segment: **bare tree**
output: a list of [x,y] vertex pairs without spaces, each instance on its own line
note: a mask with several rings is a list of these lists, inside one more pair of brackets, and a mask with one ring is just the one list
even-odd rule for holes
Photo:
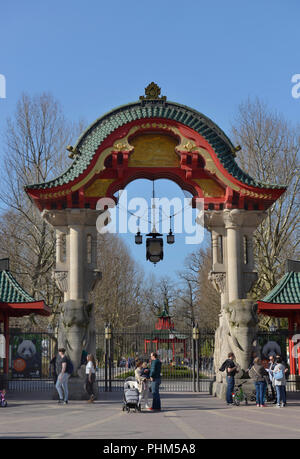
[[181,287],[178,291],[176,314],[177,321],[180,317],[185,321],[187,325],[191,326],[195,323],[198,323],[199,327],[213,329],[217,327],[218,321],[218,316],[220,312],[220,297],[211,284],[208,279],[208,275],[211,268],[210,248],[200,248],[187,257],[185,263],[185,270],[179,273],[179,278],[181,281]]
[[136,262],[132,259],[126,246],[122,240],[116,235],[110,234],[99,234],[98,243],[98,267],[102,273],[102,280],[91,295],[92,300],[96,306],[95,309],[96,323],[98,330],[103,328],[105,323],[110,323],[115,328],[130,327],[134,327],[140,323],[143,300],[142,298],[143,278],[143,272]]
[[300,140],[299,127],[295,127],[286,121],[283,116],[269,109],[267,105],[257,98],[253,101],[249,100],[240,105],[238,115],[233,128],[234,141],[241,145],[242,149],[239,155],[239,162],[242,168],[254,178],[264,183],[279,184],[287,185],[287,190],[267,212],[267,217],[255,233],[255,257],[259,278],[258,282],[252,292],[255,298],[261,298],[274,287],[283,273],[285,258],[299,258],[300,240],[300,164],[299,160]]
[[57,176],[65,170],[69,162],[66,147],[81,128],[81,123],[73,125],[67,121],[63,115],[60,105],[52,95],[44,93],[33,97],[23,94],[18,103],[13,117],[8,119],[4,135],[3,167],[1,175],[0,198],[2,202],[2,217],[0,225],[0,250],[1,256],[9,256],[12,270],[25,289],[35,298],[44,298],[47,304],[51,306],[60,300],[60,294],[51,278],[51,273],[54,262],[55,245],[53,231],[46,222],[42,219],[38,210],[28,197],[24,190],[25,185],[45,182]]

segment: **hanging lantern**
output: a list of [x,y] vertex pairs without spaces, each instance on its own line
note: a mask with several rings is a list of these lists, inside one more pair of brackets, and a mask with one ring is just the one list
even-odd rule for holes
[[173,244],[175,241],[175,237],[172,232],[171,229],[169,233],[167,236],[167,243],[169,244]]
[[170,230],[168,235],[167,236],[167,243],[169,244],[173,244],[175,241],[175,237],[172,232],[172,227],[171,220],[172,216],[170,214]]
[[138,245],[142,244],[142,236],[139,230],[135,236],[135,244],[139,244]]
[[156,236],[162,236],[161,234],[157,233],[150,233],[146,236],[152,236],[146,239],[146,259],[155,264],[161,260],[163,259],[163,239]]

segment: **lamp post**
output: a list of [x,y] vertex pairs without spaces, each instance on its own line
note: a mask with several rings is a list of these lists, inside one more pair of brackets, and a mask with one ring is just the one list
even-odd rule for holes
[[111,347],[112,333],[111,326],[109,323],[105,325],[105,391],[107,392],[108,390],[107,379],[109,379],[109,390],[111,393]]
[[[199,368],[200,370],[199,363],[199,341],[200,333],[199,329],[198,324],[197,324],[193,326],[193,348],[194,346],[196,347],[195,351],[196,351],[194,355],[197,363],[197,390],[199,393]],[[194,387],[194,392],[195,390],[195,386]],[[195,381],[194,384],[195,385]]]

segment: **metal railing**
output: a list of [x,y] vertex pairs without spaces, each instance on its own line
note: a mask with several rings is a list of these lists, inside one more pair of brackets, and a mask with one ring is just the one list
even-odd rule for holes
[[97,382],[100,391],[108,391],[123,390],[125,379],[130,376],[134,376],[135,364],[136,360],[141,360],[150,366],[150,352],[157,352],[162,363],[161,373],[162,377],[161,391],[208,391],[214,376],[213,354],[214,350],[214,332],[202,330],[197,340],[193,339],[192,329],[170,330],[158,330],[146,328],[131,330],[109,330],[109,333],[98,333],[96,341],[96,351],[99,367],[97,374]]
[[[143,327],[144,328],[111,330],[109,335],[103,331],[96,334],[96,354],[98,365],[96,376],[98,391],[122,391],[126,377],[134,375],[136,359],[140,359],[150,364],[149,360],[151,352],[157,351],[162,364],[162,379],[161,390],[170,392],[183,391],[208,392],[215,377],[214,366],[214,343],[215,335],[214,331],[200,329],[198,340],[193,339],[192,328],[184,328],[177,330],[159,330]],[[10,372],[4,383],[3,369],[0,368],[0,383],[12,391],[22,391],[26,392],[37,391],[45,392],[53,390],[54,386],[50,369],[50,361],[54,357],[56,341],[53,335],[46,333],[36,333],[20,332],[11,334],[10,341]],[[274,342],[274,352],[279,350],[284,361],[289,365],[289,348],[288,344],[290,335],[289,330],[279,330],[272,332],[259,332],[257,336],[257,343],[262,355],[266,346],[270,347]],[[300,376],[290,376],[287,381],[287,392],[300,392]],[[26,372],[19,363],[18,359],[26,361]]]

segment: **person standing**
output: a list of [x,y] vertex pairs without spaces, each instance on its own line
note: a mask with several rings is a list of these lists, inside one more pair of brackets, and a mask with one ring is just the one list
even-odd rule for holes
[[223,362],[222,366],[220,367],[219,371],[223,371],[222,372],[226,370],[226,378],[227,386],[226,397],[226,401],[228,406],[233,405],[233,401],[232,394],[234,390],[235,380],[235,375],[237,371],[237,367],[234,361],[235,357],[233,353],[232,352],[228,354],[228,356],[227,360]]
[[68,380],[72,373],[70,361],[66,356],[64,347],[63,348],[58,349],[58,355],[56,361],[56,365],[58,377],[57,376],[56,388],[58,392],[59,396],[59,403],[68,404]]
[[144,370],[143,362],[139,360],[136,363],[135,378],[138,383],[138,389],[141,395],[141,400],[143,400],[145,405],[145,409],[149,409],[148,400],[149,391],[148,384],[147,376],[145,375]]
[[286,384],[285,370],[286,368],[282,361],[282,357],[278,357],[276,360],[276,365],[273,372],[275,382],[275,386],[277,395],[277,406],[278,408],[287,406],[286,405],[286,392],[285,388]]
[[156,352],[152,352],[154,353],[151,353],[151,359],[150,376],[152,395],[153,397],[152,408],[148,408],[151,410],[157,410],[157,411],[161,410],[161,403],[159,391],[159,387],[161,383],[161,361],[160,361]]
[[94,402],[96,396],[94,392],[94,385],[96,378],[96,362],[94,357],[93,354],[88,354],[86,358],[87,358],[86,373],[86,390],[91,398],[87,401],[90,403]]
[[256,406],[259,407],[265,407],[265,399],[268,373],[262,364],[261,359],[257,356],[254,360],[254,364],[250,370],[249,371],[249,375],[254,381],[254,383],[256,391]]
[[270,355],[269,358],[268,370],[271,389],[273,401],[273,405],[277,403],[276,395],[275,382],[273,374],[274,369],[276,365],[274,355]]
[[284,372],[285,378],[285,382],[284,389],[283,389],[285,393],[285,407],[287,403],[286,397],[286,384],[289,377],[289,374],[290,372],[288,364],[285,362],[281,356],[277,354],[276,357],[276,362],[279,357],[282,361],[283,362],[281,362],[285,369]]

